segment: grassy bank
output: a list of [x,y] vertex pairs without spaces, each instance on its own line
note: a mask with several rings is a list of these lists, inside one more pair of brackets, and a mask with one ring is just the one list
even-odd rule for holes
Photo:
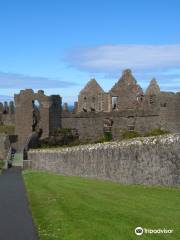
[[[30,172],[26,171],[24,175],[25,182],[27,189],[34,220],[38,228],[40,240],[120,240],[147,239],[178,239],[180,235],[179,221],[180,217],[180,206],[179,202],[180,196],[180,189],[170,188],[122,185],[105,181],[95,180],[76,177],[63,176],[59,175],[39,172]],[[154,229],[161,228],[174,229],[174,233],[169,235],[159,234],[153,235],[145,234],[141,236],[135,236],[134,229],[138,226]]]

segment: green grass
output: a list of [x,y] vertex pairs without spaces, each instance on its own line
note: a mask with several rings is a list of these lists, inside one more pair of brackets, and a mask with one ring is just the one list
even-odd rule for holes
[[14,134],[15,130],[15,126],[13,125],[0,125],[0,133],[13,134]]
[[[180,206],[179,202],[180,198],[180,189],[156,187],[152,187],[133,185],[123,185],[110,182],[77,177],[63,176],[49,173],[25,171],[24,177],[34,220],[39,232],[40,240],[120,240],[149,239],[179,239],[180,233]],[[147,234],[140,237],[134,234],[134,228],[140,226],[147,228],[167,228],[174,229],[174,233],[170,235],[151,235]]]
[[140,137],[141,137],[143,136],[139,133],[135,131],[124,131],[122,134],[122,140],[135,138]]

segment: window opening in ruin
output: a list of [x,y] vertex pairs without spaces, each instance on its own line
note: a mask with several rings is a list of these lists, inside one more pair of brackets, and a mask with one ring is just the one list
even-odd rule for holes
[[137,98],[138,103],[139,102],[143,102],[144,96],[145,95],[138,95]]
[[34,107],[38,109],[40,109],[40,103],[37,99],[33,101]]
[[119,97],[116,96],[112,97],[112,108],[113,110],[117,109],[117,106],[118,98]]
[[40,102],[38,100],[34,100],[32,101],[33,113],[33,118],[32,131],[36,131],[36,133],[39,129],[40,115]]
[[150,100],[150,104],[153,104],[153,99],[151,95]]
[[154,104],[155,102],[156,95],[151,95],[149,100],[150,104]]
[[91,112],[95,112],[95,99],[96,101],[95,97],[92,97],[92,101],[91,106],[90,108]]

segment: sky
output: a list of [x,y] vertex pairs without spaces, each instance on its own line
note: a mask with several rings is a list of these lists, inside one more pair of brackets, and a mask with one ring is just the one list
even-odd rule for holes
[[47,95],[58,94],[63,97],[63,102],[68,102],[71,104],[76,100],[79,92],[90,79],[95,77],[106,92],[115,84],[121,75],[123,70],[130,67],[137,81],[145,90],[153,77],[155,77],[163,91],[180,91],[180,0],[128,0],[124,1],[120,0],[35,0],[28,1],[22,0],[0,0],[0,101],[7,100],[22,89],[31,88],[35,90],[43,89]]

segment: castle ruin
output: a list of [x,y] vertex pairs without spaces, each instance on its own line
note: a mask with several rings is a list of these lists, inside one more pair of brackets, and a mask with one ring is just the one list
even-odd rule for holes
[[145,93],[141,88],[132,74],[131,70],[128,69],[123,72],[117,83],[113,86],[109,92],[104,91],[95,79],[91,79],[84,88],[80,91],[77,102],[75,102],[74,109],[70,111],[66,102],[62,108],[61,97],[57,95],[50,96],[46,96],[42,90],[35,93],[30,89],[23,90],[18,94],[15,95],[15,107],[13,101],[8,105],[6,102],[4,105],[0,103],[0,123],[6,125],[15,125],[15,132],[18,136],[18,143],[19,149],[23,147],[32,132],[42,131],[42,138],[48,137],[58,128],[71,128],[76,129],[81,140],[97,140],[101,138],[105,132],[111,132],[114,140],[119,139],[123,130],[134,131],[144,133],[154,129],[161,128],[173,132],[180,132],[180,92],[176,93],[170,92],[162,92],[159,87],[155,79],[152,79]]

